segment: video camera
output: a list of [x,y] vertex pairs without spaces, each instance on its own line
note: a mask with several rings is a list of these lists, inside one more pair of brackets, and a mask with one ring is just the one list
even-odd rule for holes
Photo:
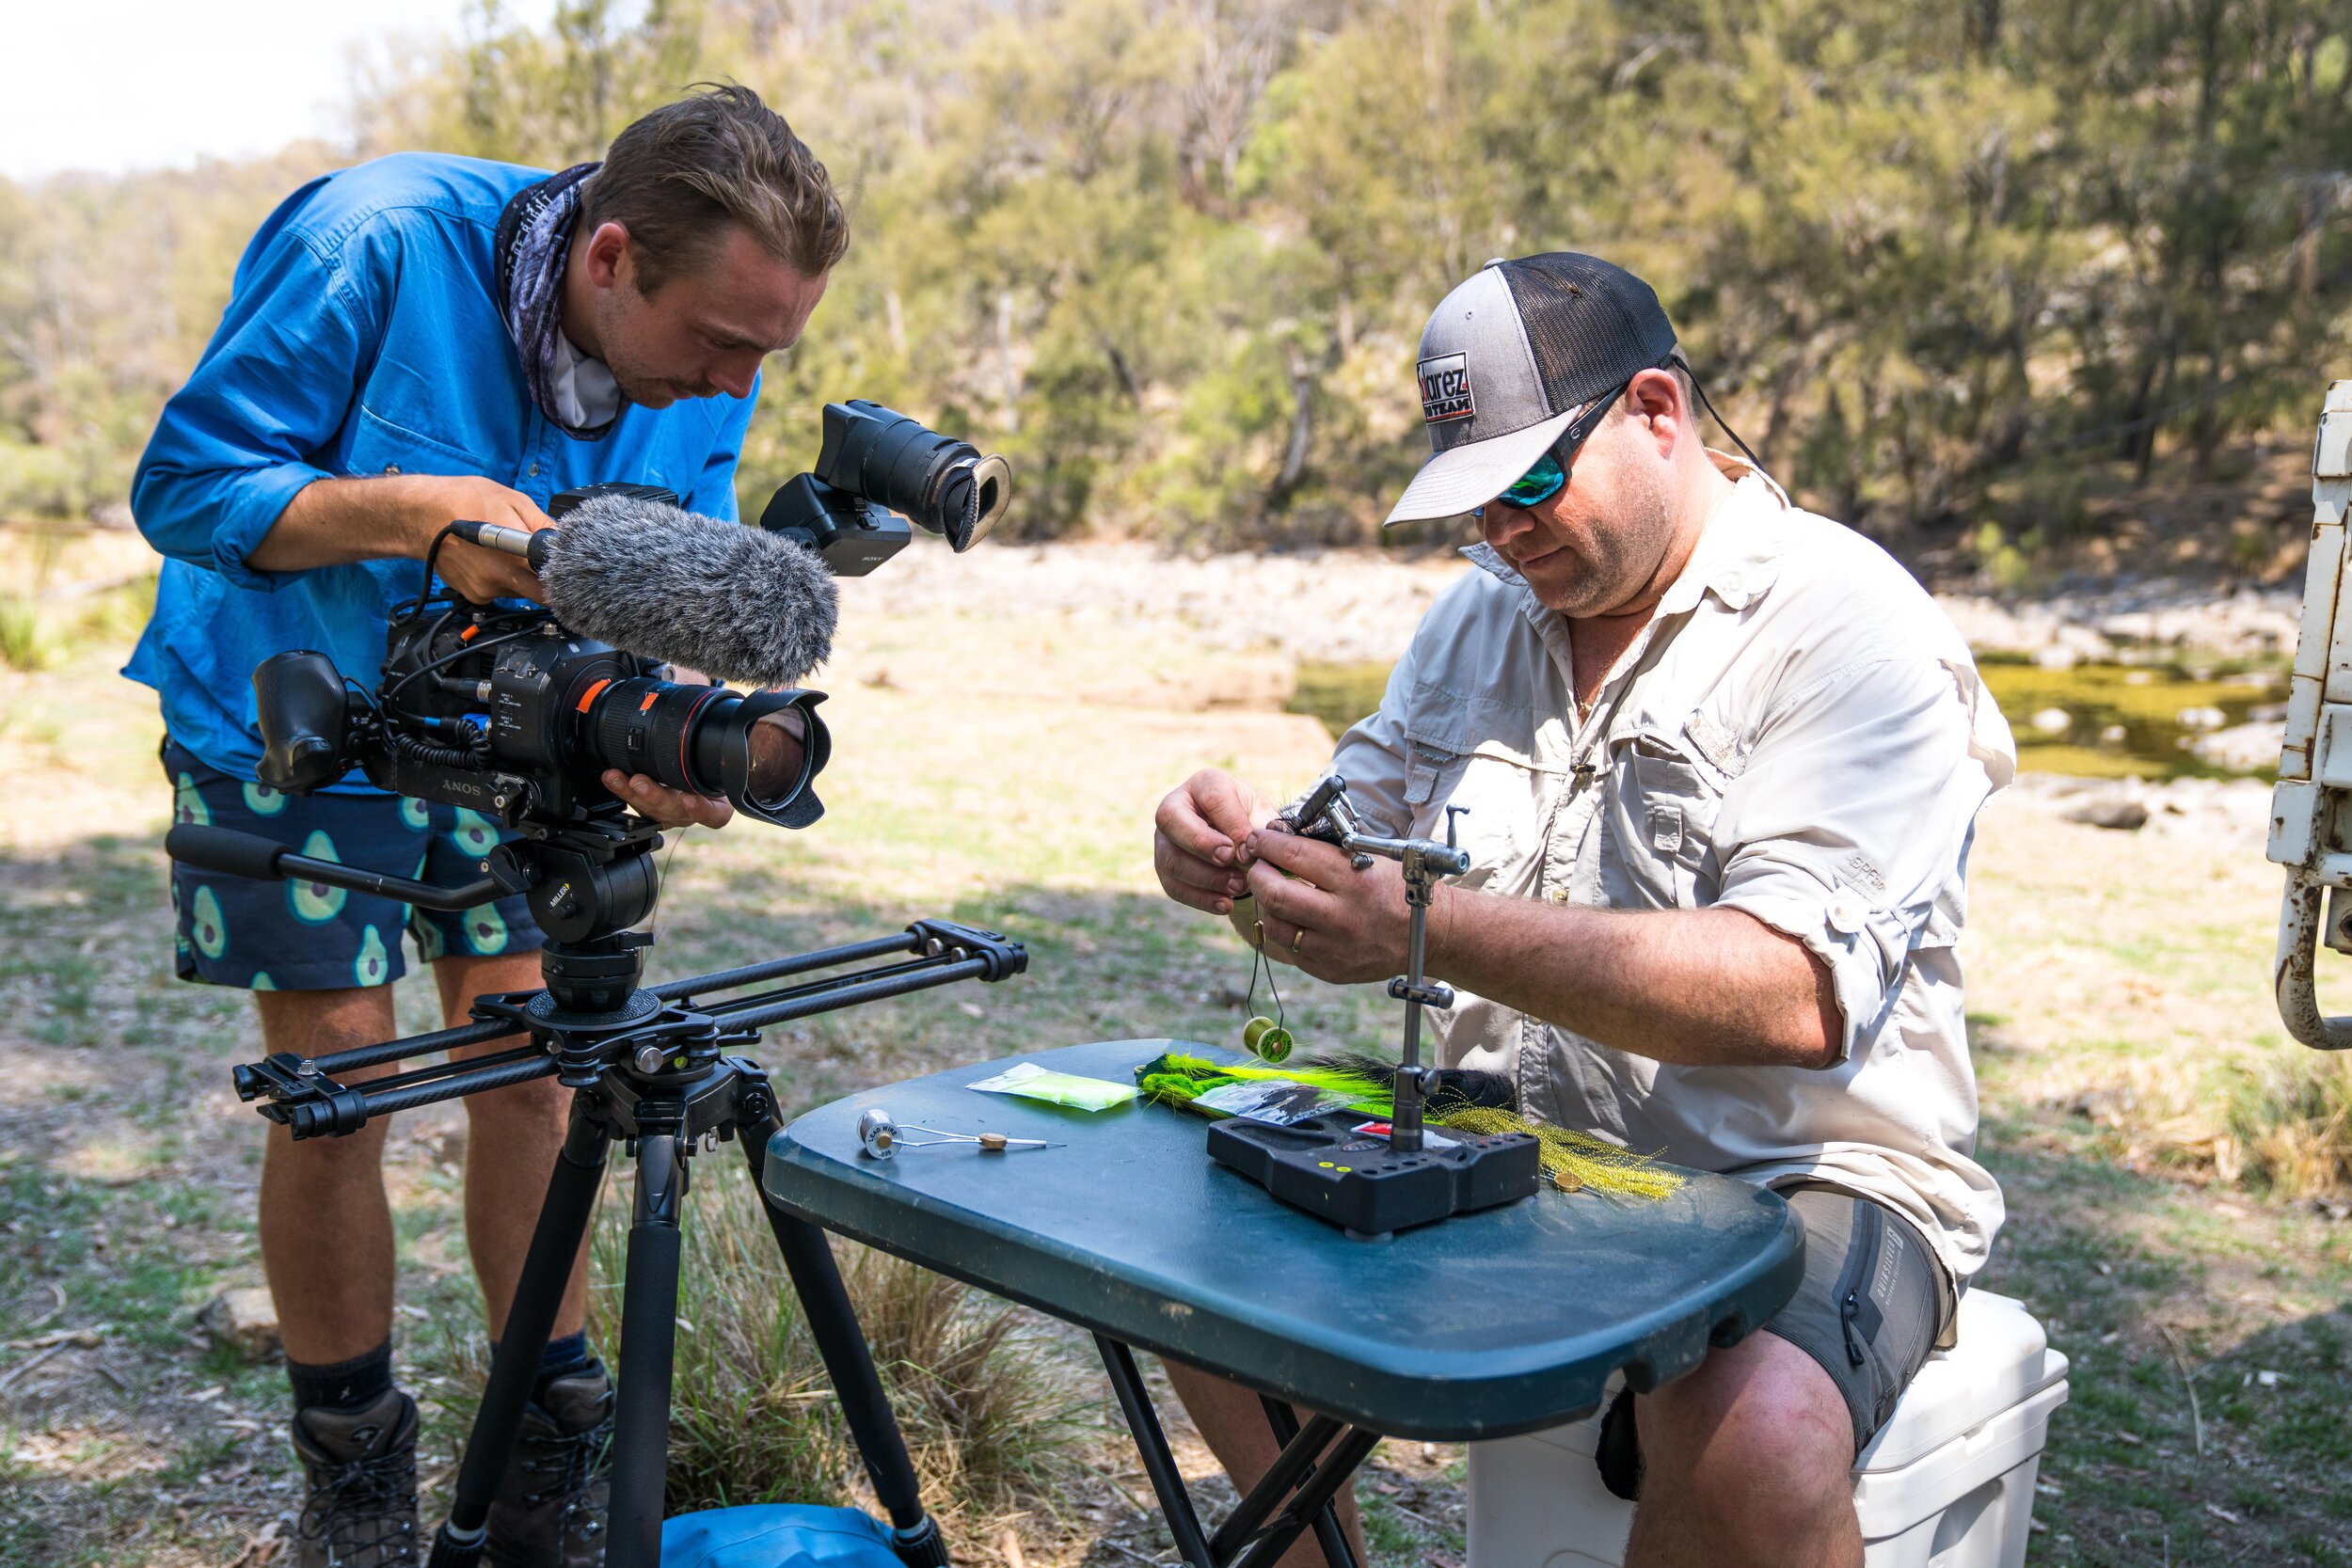
[[[380,789],[464,807],[510,828],[570,823],[620,811],[599,778],[610,768],[731,802],[739,813],[783,827],[807,827],[823,810],[811,784],[830,756],[829,734],[815,711],[823,694],[797,689],[742,691],[667,681],[661,661],[613,644],[612,598],[629,599],[628,616],[685,613],[660,601],[670,587],[739,642],[816,621],[823,626],[808,664],[822,658],[833,612],[829,585],[795,577],[786,551],[742,552],[755,541],[674,511],[680,498],[656,486],[607,484],[559,493],[548,511],[559,523],[598,501],[612,525],[569,547],[599,554],[566,562],[573,580],[602,578],[604,593],[538,605],[474,605],[436,588],[431,556],[418,595],[394,609],[380,682],[372,694],[346,680],[324,653],[292,650],[266,660],[253,674],[264,753],[256,773],[262,784],[286,793],[308,794],[359,768]],[[963,550],[989,533],[1010,499],[1007,463],[873,403],[828,404],[817,467],[778,489],[758,520],[764,533],[805,547],[832,577],[866,575],[910,542],[909,518]],[[461,520],[446,534],[523,557],[539,569],[568,544],[564,530],[534,533]],[[732,553],[697,578],[670,562],[627,552],[645,543]],[[745,602],[746,581],[764,566],[766,594]],[[726,654],[693,660],[723,678]]]

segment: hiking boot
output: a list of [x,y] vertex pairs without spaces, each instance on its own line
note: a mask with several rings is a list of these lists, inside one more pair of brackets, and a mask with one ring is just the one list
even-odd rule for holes
[[609,1491],[609,1452],[612,1431],[613,1389],[604,1368],[597,1367],[549,1382],[529,1407],[506,1475],[487,1518],[487,1559],[499,1568],[599,1568],[603,1562]]
[[357,1411],[316,1408],[298,1411],[292,1423],[292,1442],[307,1474],[308,1497],[297,1524],[294,1568],[412,1568],[419,1561],[415,1462],[419,1427],[418,1410],[412,1398],[394,1388]]

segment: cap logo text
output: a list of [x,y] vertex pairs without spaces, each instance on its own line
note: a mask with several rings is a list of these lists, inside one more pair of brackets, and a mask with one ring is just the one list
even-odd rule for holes
[[1474,413],[1472,391],[1464,353],[1458,353],[1420,360],[1417,369],[1425,422],[1432,423],[1472,417]]

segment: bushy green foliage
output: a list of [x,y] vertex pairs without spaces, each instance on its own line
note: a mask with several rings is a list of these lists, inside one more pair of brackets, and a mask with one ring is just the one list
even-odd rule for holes
[[[1365,539],[1422,451],[1409,371],[1421,322],[1441,293],[1486,257],[1568,246],[1611,256],[1655,281],[1723,411],[1806,499],[1864,526],[2002,514],[2011,532],[2081,526],[2080,496],[2048,478],[2091,459],[2210,458],[2233,436],[2301,424],[2352,339],[2352,57],[2342,0],[1989,0],[1942,8],[1896,0],[1049,0],[1010,8],[876,0],[787,8],[768,0],[571,0],[533,30],[485,0],[461,38],[361,84],[354,121],[363,152],[427,146],[556,166],[596,156],[612,131],[696,79],[737,78],[769,95],[826,160],[851,200],[856,241],[802,348],[774,361],[742,469],[748,498],[806,466],[822,401],[859,394],[889,402],[1008,451],[1022,473],[1017,532],[1136,531],[1197,544]],[[214,320],[238,241],[317,150],[267,165],[0,191],[0,509],[68,513],[116,497],[152,413]]]

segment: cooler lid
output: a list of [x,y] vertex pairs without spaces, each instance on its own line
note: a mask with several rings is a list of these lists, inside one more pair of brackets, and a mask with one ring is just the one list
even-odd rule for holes
[[2042,1326],[2018,1301],[1980,1290],[1964,1291],[1959,1308],[1957,1343],[1953,1349],[1933,1354],[1903,1394],[1894,1416],[1857,1457],[1856,1473],[1895,1470],[1908,1465],[2065,1377],[2068,1364],[2064,1355],[2049,1349]]

